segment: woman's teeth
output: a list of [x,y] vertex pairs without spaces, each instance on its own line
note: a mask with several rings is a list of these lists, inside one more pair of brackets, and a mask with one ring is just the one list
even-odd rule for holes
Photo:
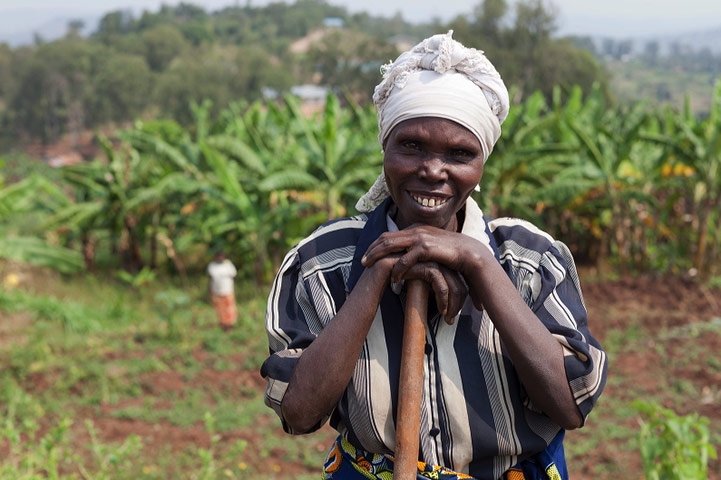
[[421,197],[411,194],[412,198],[419,204],[423,206],[433,207],[442,205],[448,200],[444,198],[435,198]]

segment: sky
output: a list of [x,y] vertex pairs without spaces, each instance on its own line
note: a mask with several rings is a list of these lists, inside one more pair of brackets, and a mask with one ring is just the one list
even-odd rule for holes
[[[550,0],[558,9],[558,34],[575,34],[621,38],[639,38],[687,33],[721,28],[721,0]],[[49,33],[51,24],[56,23],[55,28],[63,28],[70,18],[89,19],[120,8],[130,8],[138,14],[144,9],[157,10],[162,3],[178,4],[177,0],[0,0],[0,42],[23,32],[31,38],[34,30],[42,35],[45,28]],[[407,21],[420,22],[437,17],[444,21],[471,11],[482,0],[329,0],[329,3],[346,7],[350,12],[365,11],[377,15],[390,16],[400,12]],[[272,0],[186,0],[210,11],[238,3],[243,5],[248,1],[255,6],[267,4]]]

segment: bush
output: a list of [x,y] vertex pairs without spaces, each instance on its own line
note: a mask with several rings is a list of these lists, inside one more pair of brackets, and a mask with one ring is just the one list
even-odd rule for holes
[[648,480],[684,480],[708,478],[708,457],[716,458],[716,452],[710,441],[708,419],[695,413],[684,416],[678,416],[673,411],[656,404],[637,401],[633,404],[642,415],[640,437],[640,445],[645,477]]

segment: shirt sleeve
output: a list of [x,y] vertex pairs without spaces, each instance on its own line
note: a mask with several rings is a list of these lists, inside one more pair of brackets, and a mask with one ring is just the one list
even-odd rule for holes
[[[308,347],[320,332],[321,324],[318,313],[308,292],[309,287],[302,277],[301,263],[297,250],[295,249],[288,253],[274,282],[269,296],[266,313],[266,329],[269,341],[269,356],[261,366],[261,374],[266,380],[265,403],[274,410],[281,420],[284,429],[287,433],[296,434],[288,424],[282,414],[281,405],[295,366],[304,350]],[[311,431],[317,430],[328,420],[326,416]]]
[[574,261],[568,247],[560,241],[554,241],[549,249],[543,253],[538,268],[530,278],[526,295],[521,294],[526,298],[535,314],[563,347],[566,375],[575,401],[584,420],[590,412],[601,393],[605,384],[607,371],[607,357],[600,344],[591,334],[588,328],[587,314]]

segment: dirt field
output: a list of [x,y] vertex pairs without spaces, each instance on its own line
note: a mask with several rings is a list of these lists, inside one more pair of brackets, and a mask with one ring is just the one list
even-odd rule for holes
[[[81,377],[67,385],[70,398],[63,408],[74,411],[73,444],[86,445],[90,438],[82,420],[91,419],[100,440],[107,445],[123,441],[133,433],[143,440],[143,458],[156,459],[141,470],[150,478],[185,478],[181,462],[174,466],[172,461],[200,448],[214,450],[228,478],[240,478],[245,471],[264,478],[294,479],[317,478],[321,464],[335,434],[328,426],[311,436],[291,437],[283,433],[275,416],[261,404],[264,383],[257,371],[265,340],[239,336],[228,339],[218,334],[210,323],[199,331],[207,338],[179,353],[168,347],[156,348],[151,355],[164,360],[164,367],[133,374],[133,361],[147,361],[148,350],[104,348],[101,355],[103,375],[118,382],[118,392],[130,385],[136,390],[132,395],[120,395],[95,403],[84,401],[99,388],[91,376]],[[582,282],[592,331],[609,353],[609,379],[604,395],[583,429],[569,433],[566,443],[571,479],[643,479],[638,443],[639,415],[630,403],[637,399],[654,401],[681,414],[697,412],[711,420],[712,440],[718,448],[721,440],[721,359],[721,291],[678,278],[642,276],[600,281],[582,272]],[[32,319],[26,312],[5,314],[0,309],[0,346],[25,342]],[[21,385],[27,393],[39,399],[52,394],[66,374],[51,368],[28,374]],[[191,418],[186,422],[178,420],[179,412],[179,398],[189,413],[198,409],[194,401],[214,407],[219,426],[215,442],[205,423]],[[721,480],[721,462],[712,459],[710,480]],[[136,332],[130,341],[140,346],[151,340]],[[252,315],[256,320],[262,317],[262,303],[259,299]],[[215,478],[224,478],[222,467]],[[223,420],[232,427],[222,429]]]
[[[599,406],[591,414],[586,428],[570,433],[566,442],[570,451],[575,453],[574,443],[587,443],[592,447],[576,453],[568,463],[573,479],[609,478],[644,478],[636,438],[627,439],[628,433],[635,435],[639,428],[638,417],[627,406],[636,399],[653,400],[681,415],[697,412],[711,419],[710,427],[717,449],[721,434],[721,363],[717,359],[721,346],[721,291],[709,289],[679,278],[645,276],[636,278],[624,278],[616,281],[584,282],[583,287],[593,333],[609,352],[609,380]],[[711,460],[709,479],[721,479],[721,462]],[[605,442],[593,442],[595,435],[604,436]]]
[[[718,364],[705,361],[721,352],[721,328],[708,334],[700,334],[693,329],[721,315],[721,292],[701,288],[695,283],[676,278],[641,277],[584,284],[584,293],[592,324],[592,331],[602,343],[609,342],[610,373],[602,404],[592,413],[586,428],[569,434],[568,441],[570,453],[569,467],[572,479],[621,478],[638,478],[643,474],[635,438],[623,438],[623,432],[638,430],[638,416],[619,419],[616,404],[630,402],[642,395],[682,414],[698,412],[711,419],[716,433],[721,427],[721,369]],[[96,418],[107,438],[119,440],[132,433],[150,434],[156,444],[180,448],[195,443],[206,444],[210,441],[201,426],[186,428],[166,428],[152,434],[152,427],[141,422],[127,422],[105,418]],[[262,390],[265,384],[255,371],[246,371],[231,377],[209,370],[203,377],[215,388],[226,389],[230,395],[242,388]],[[313,473],[314,469],[299,462],[285,462],[285,448],[277,447],[268,460],[271,474],[274,465],[281,466],[283,478],[292,478],[294,469],[299,473]],[[577,436],[581,442],[602,434],[595,429],[600,425],[611,431],[616,427],[626,427],[621,432],[622,438],[596,445],[593,441],[594,448],[576,453],[573,444]],[[150,382],[155,389],[183,390],[183,382],[172,371],[155,376]],[[325,427],[321,432],[307,438],[321,458],[336,433]],[[254,427],[224,435],[223,442],[233,442],[239,437],[255,444]],[[721,463],[712,462],[710,479],[720,479]],[[607,402],[614,404],[614,408],[604,408]],[[285,436],[278,426],[276,435]],[[251,448],[263,449],[262,444]]]

